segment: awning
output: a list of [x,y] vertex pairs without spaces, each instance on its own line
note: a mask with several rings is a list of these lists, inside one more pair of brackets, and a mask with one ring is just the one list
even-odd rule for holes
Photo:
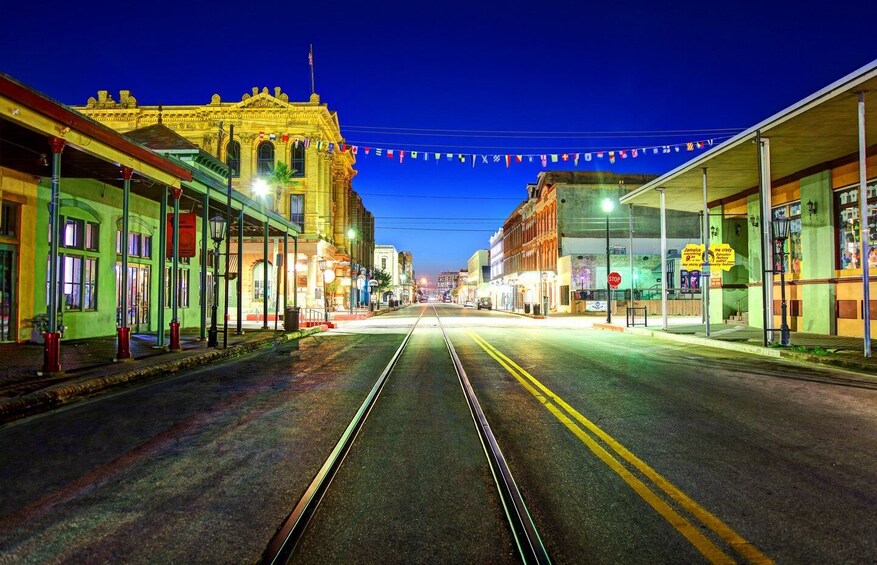
[[[858,150],[857,92],[871,90],[866,96],[866,139],[877,143],[877,60],[865,66],[680,166],[622,197],[620,203],[652,207],[659,207],[658,187],[665,188],[667,208],[692,212],[703,211],[702,168],[708,167],[708,195],[711,202],[721,200],[758,186],[758,158],[755,140],[758,133],[770,140],[771,182],[830,168],[833,162],[854,155]],[[752,96],[758,96],[758,89],[753,87]]]

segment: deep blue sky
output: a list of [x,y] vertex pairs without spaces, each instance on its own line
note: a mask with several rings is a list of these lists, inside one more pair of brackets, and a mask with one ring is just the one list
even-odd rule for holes
[[[262,0],[227,9],[217,2],[98,3],[94,4],[16,2],[4,7],[4,29],[0,41],[0,69],[65,103],[82,104],[99,89],[128,89],[144,104],[206,103],[215,91],[225,100],[237,100],[253,86],[281,86],[293,100],[306,100],[310,92],[308,45],[314,43],[317,92],[339,115],[343,133],[351,143],[407,150],[429,145],[442,152],[500,154],[557,152],[597,147],[608,149],[698,139],[698,134],[632,139],[605,137],[553,139],[529,132],[516,139],[412,135],[434,129],[490,131],[559,132],[696,130],[747,127],[877,58],[877,3],[872,0],[823,3],[742,1],[723,7],[710,2],[318,2],[275,2]],[[542,164],[480,165],[475,168],[455,162],[394,161],[360,154],[354,185],[376,217],[377,241],[413,251],[418,275],[463,268],[474,249],[487,247],[487,239],[523,196],[526,183],[535,180]],[[661,155],[601,166],[615,171],[661,173],[682,162],[680,158]],[[421,129],[387,136],[360,127]],[[598,166],[581,161],[579,170]]]

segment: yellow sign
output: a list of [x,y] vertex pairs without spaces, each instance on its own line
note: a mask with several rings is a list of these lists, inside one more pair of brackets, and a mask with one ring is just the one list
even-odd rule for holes
[[[712,271],[719,269],[727,271],[735,265],[735,251],[728,243],[721,243],[723,244],[711,245],[709,249],[709,263]],[[682,268],[689,270],[702,270],[703,263],[704,245],[696,244],[688,244],[682,251],[681,255],[682,263]]]

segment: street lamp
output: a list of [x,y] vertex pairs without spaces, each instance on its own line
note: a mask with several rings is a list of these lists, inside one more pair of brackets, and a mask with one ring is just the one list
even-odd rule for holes
[[777,253],[779,256],[779,269],[781,280],[781,325],[780,329],[781,337],[781,346],[790,346],[790,331],[787,322],[787,306],[785,294],[785,251],[784,246],[789,234],[790,226],[790,219],[783,215],[773,219],[771,227]]
[[610,263],[610,236],[609,217],[614,207],[613,201],[609,198],[604,198],[601,205],[606,217],[605,227],[606,225],[606,255],[607,269],[606,273],[607,289],[607,323],[612,324],[612,311],[611,288],[609,284],[609,273],[611,272]]
[[210,236],[214,243],[213,257],[214,281],[214,287],[211,320],[211,325],[208,331],[208,347],[218,347],[217,313],[219,289],[219,280],[220,276],[219,269],[219,249],[225,236],[226,222],[225,218],[217,214],[209,220],[209,224]]
[[353,313],[354,295],[355,289],[354,287],[355,283],[354,271],[353,252],[353,243],[356,233],[351,227],[347,232],[349,242],[350,264],[350,303],[349,308],[351,316]]

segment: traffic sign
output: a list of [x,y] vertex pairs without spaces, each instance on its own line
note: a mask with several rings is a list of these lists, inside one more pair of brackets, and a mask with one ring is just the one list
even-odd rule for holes
[[608,280],[609,286],[613,289],[615,289],[621,284],[622,278],[619,272],[611,272],[608,276]]

